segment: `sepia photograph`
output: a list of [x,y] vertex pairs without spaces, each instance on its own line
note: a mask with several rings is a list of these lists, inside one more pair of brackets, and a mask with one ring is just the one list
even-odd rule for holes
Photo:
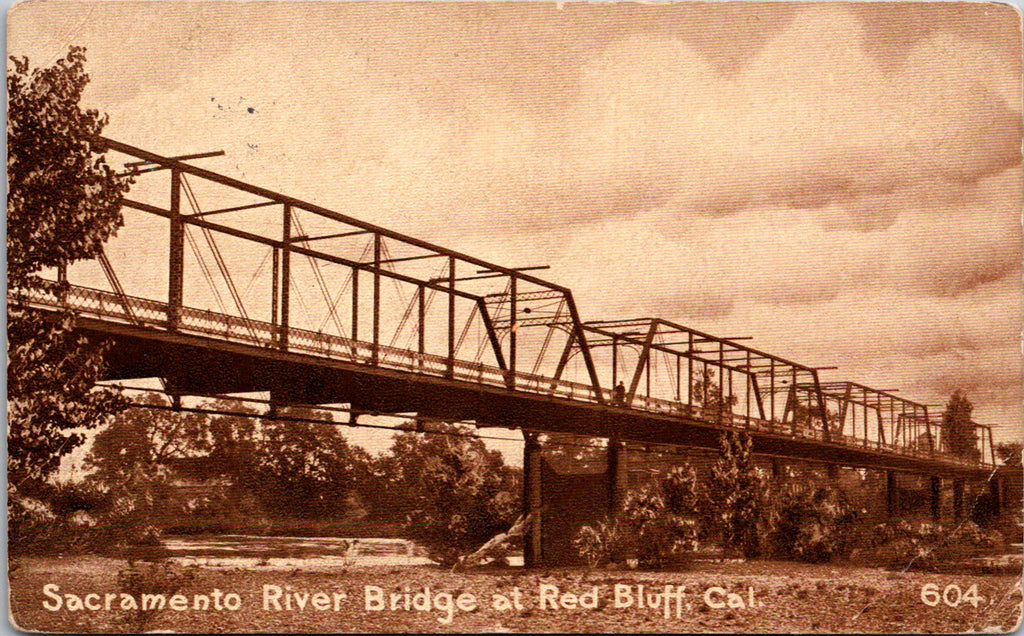
[[7,617],[13,629],[45,633],[622,632],[713,633],[1011,633],[1022,625],[1024,554],[1024,290],[1021,11],[1003,2],[504,2],[21,0],[7,15]]

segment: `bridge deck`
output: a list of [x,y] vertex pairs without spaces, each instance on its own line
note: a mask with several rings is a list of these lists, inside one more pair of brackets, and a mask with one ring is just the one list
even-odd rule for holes
[[108,356],[108,379],[161,376],[167,378],[169,387],[184,393],[204,394],[271,391],[277,399],[312,404],[351,403],[354,408],[385,413],[417,413],[437,418],[476,421],[479,425],[529,429],[714,449],[723,430],[750,431],[758,453],[851,466],[894,469],[932,474],[981,475],[992,469],[987,463],[976,463],[936,451],[842,435],[803,426],[725,412],[706,412],[699,407],[638,394],[625,406],[609,406],[611,391],[605,390],[601,400],[588,385],[393,347],[378,346],[362,341],[223,314],[186,307],[180,308],[176,329],[168,328],[168,304],[79,286],[60,287],[44,281],[35,287],[11,292],[9,301],[46,310],[70,308],[77,314],[80,330],[112,338],[114,345]]

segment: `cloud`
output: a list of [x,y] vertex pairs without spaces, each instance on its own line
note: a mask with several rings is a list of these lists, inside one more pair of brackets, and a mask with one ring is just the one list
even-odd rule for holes
[[[680,41],[632,37],[611,45],[584,67],[580,122],[587,122],[576,138],[577,157],[596,175],[640,168],[643,178],[670,195],[681,216],[693,213],[716,217],[751,207],[782,204],[796,209],[819,210],[832,203],[851,204],[847,212],[866,229],[883,229],[893,222],[894,210],[878,215],[857,201],[928,181],[972,182],[1020,163],[1020,104],[1006,100],[1010,85],[1019,87],[1019,80],[991,69],[979,73],[986,50],[949,34],[934,35],[916,44],[895,73],[884,73],[864,49],[861,23],[842,6],[818,5],[807,8],[730,78],[719,74],[699,53]],[[602,178],[593,187],[615,188],[615,181]]]

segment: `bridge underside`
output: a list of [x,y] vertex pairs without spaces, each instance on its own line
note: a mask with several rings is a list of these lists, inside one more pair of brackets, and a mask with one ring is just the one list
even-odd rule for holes
[[[199,395],[267,391],[280,403],[323,404],[348,403],[358,411],[389,413],[413,413],[437,419],[474,421],[479,425],[564,433],[688,447],[718,448],[720,433],[729,429],[686,418],[625,409],[390,369],[357,364],[191,335],[78,317],[78,329],[95,337],[109,337],[113,344],[107,355],[107,380],[155,377],[165,377],[169,388],[179,393]],[[751,430],[755,453],[804,460],[812,458],[823,463],[954,477],[983,478],[988,472],[979,466],[955,465],[919,457],[902,457],[872,449]]]

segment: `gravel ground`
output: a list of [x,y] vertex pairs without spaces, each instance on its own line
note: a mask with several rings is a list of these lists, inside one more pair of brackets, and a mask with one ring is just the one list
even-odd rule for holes
[[[274,565],[226,568],[200,567],[194,580],[181,590],[190,608],[183,611],[164,609],[146,628],[153,631],[198,632],[464,632],[515,631],[630,632],[1012,632],[1019,624],[1021,616],[1021,576],[902,573],[870,568],[807,565],[785,562],[696,563],[683,570],[656,572],[554,569],[485,568],[456,574],[428,565],[281,568]],[[117,571],[127,565],[123,560],[97,557],[51,558],[20,558],[9,578],[12,623],[22,630],[58,632],[124,632],[130,628],[115,596],[111,610],[69,610],[66,594],[99,594],[89,600],[102,606],[105,593],[117,593]],[[452,606],[451,618],[445,609],[405,610],[405,590],[419,603],[424,601],[411,595],[428,587],[432,598],[441,592],[463,597],[462,609]],[[671,585],[668,618],[663,607],[615,607],[615,585],[627,586],[635,600],[639,584],[652,601],[662,603],[666,585]],[[214,589],[238,595],[239,610],[193,609],[194,595],[212,595]],[[365,607],[367,585],[397,596],[397,608],[372,611]],[[941,601],[933,607],[922,601],[922,587],[933,583],[955,608]],[[44,608],[57,602],[42,592],[46,584],[58,585],[63,604],[56,612]],[[555,600],[540,607],[541,586],[557,586]],[[520,607],[494,608],[495,594],[511,603],[518,587]],[[281,591],[279,611],[271,601],[264,608],[264,590]],[[977,602],[959,601],[955,585],[964,593],[976,586]],[[291,610],[284,604],[287,593],[293,594]],[[445,607],[445,596],[436,600]]]

